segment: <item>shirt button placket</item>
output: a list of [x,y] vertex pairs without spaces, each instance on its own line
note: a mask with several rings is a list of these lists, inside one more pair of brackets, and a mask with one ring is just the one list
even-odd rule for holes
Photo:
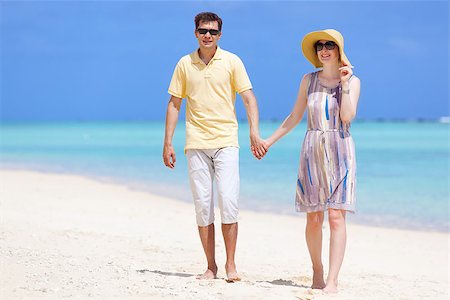
[[207,79],[211,77],[211,75],[210,70],[209,70],[212,63],[212,61],[210,61],[208,65],[207,64],[205,70],[204,74],[204,78]]

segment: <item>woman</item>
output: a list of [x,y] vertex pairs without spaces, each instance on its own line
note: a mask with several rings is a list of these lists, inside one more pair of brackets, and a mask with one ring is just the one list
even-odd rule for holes
[[[345,219],[346,211],[355,212],[356,165],[354,143],[349,131],[350,123],[355,116],[360,90],[360,80],[353,74],[351,65],[344,52],[344,41],[342,35],[336,30],[330,29],[308,33],[302,41],[302,50],[304,55],[316,68],[321,67],[322,69],[304,76],[301,82],[296,102],[292,111],[277,130],[265,141],[268,148],[294,128],[301,120],[306,108],[308,108],[308,129],[302,145],[296,195],[296,210],[307,213],[306,239],[313,267],[312,289],[323,289],[324,293],[337,293],[338,275],[344,256],[346,241],[346,228]],[[325,283],[321,256],[322,248],[322,225],[324,218],[324,211],[328,211],[328,217],[331,235],[330,244],[329,272]],[[258,159],[258,153],[254,150],[254,154]]]

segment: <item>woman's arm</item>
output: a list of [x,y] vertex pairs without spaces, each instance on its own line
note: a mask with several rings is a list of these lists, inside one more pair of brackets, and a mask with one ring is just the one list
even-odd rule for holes
[[350,80],[352,76],[352,72],[351,67],[345,66],[340,68],[341,74],[341,78],[342,92],[340,110],[340,117],[343,123],[349,123],[353,120],[356,115],[357,107],[358,102],[360,93],[360,80],[355,76]]
[[300,122],[304,114],[307,104],[307,91],[311,75],[307,74],[303,76],[298,93],[297,99],[293,108],[291,112],[282,123],[278,129],[266,140],[268,148],[289,132]]

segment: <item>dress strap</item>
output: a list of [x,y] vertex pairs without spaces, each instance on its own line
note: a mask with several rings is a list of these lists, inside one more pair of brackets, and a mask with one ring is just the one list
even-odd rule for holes
[[308,81],[307,88],[307,95],[311,94],[310,93],[311,79],[312,73],[310,73],[307,77]]
[[308,78],[307,95],[309,95],[310,94],[311,84],[313,81],[316,82],[317,78],[314,78],[317,76],[318,72],[316,71],[308,74]]

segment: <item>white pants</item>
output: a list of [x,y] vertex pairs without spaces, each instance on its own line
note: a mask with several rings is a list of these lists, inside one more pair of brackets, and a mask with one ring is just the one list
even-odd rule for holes
[[218,203],[221,215],[221,220],[223,224],[237,223],[238,213],[239,183],[239,149],[236,147],[227,147],[216,149],[188,149],[186,153],[188,164],[188,169],[190,184],[196,211],[196,218],[198,226],[208,226],[214,222],[214,216],[213,183],[215,180],[215,185],[217,189]]

